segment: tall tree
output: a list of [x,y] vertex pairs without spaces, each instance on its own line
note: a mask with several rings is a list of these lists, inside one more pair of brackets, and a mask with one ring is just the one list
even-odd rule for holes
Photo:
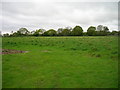
[[103,26],[103,35],[108,35],[109,33],[109,28],[107,26]]
[[27,35],[29,31],[25,28],[21,28],[17,31],[18,35]]
[[96,35],[95,34],[96,27],[92,26],[90,26],[87,31],[87,35],[92,36]]
[[33,32],[33,36],[39,36],[44,35],[42,34],[46,31],[43,29],[39,29]]
[[103,27],[105,26],[102,25],[98,25],[97,27],[97,31],[103,31]]
[[79,36],[83,35],[83,31],[82,27],[78,26],[75,26],[72,31],[71,34],[74,36]]
[[69,36],[71,33],[71,29],[67,28],[63,29],[63,30],[61,34],[64,36]]
[[45,29],[41,29],[37,30],[40,35],[42,35],[45,31]]
[[57,34],[57,32],[53,29],[51,29],[45,32],[44,33],[43,35],[48,36],[56,36]]
[[98,24],[97,31],[97,35],[102,36],[108,35],[109,34],[109,30],[107,26],[99,25]]
[[9,37],[9,34],[7,33],[2,35],[5,37]]
[[60,36],[62,36],[62,33],[64,29],[63,28],[59,28],[57,31],[57,34]]

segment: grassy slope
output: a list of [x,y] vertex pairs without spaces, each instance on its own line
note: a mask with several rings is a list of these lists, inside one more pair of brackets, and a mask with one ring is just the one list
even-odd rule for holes
[[[24,37],[22,38],[3,38],[3,48],[9,49],[26,50],[30,52],[28,53],[16,54],[7,55],[3,55],[3,87],[18,88],[71,88],[116,88],[118,83],[118,79],[117,75],[118,71],[118,63],[117,59],[118,47],[117,37],[55,37],[57,38],[51,37],[52,38],[47,37],[43,38],[28,37]],[[44,52],[45,50],[49,52]]]

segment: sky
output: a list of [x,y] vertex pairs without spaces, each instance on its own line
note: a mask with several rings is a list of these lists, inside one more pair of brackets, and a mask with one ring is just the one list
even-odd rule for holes
[[4,33],[9,33],[12,31],[16,31],[23,27],[29,29],[27,30],[32,31],[38,29],[47,29],[45,30],[53,29],[57,30],[59,28],[71,27],[73,28],[77,25],[81,26],[83,28],[84,32],[86,32],[89,26],[96,26],[101,25],[108,26],[111,32],[113,30],[118,30],[118,2],[80,2],[79,0],[71,1],[64,1],[58,2],[54,1],[44,2],[40,2],[32,0],[31,2],[25,1],[18,2],[14,1],[9,1],[5,0],[4,2],[0,3],[2,14],[0,14],[0,24],[1,24],[0,28],[3,34]]

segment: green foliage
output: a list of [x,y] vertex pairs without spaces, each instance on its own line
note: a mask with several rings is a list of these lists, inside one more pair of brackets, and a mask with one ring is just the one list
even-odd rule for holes
[[17,32],[13,32],[12,30],[12,34],[9,35],[12,36],[14,37],[15,35],[15,37],[18,36],[28,36],[29,31],[25,28],[20,28]]
[[[10,37],[14,36],[12,37],[21,36],[101,36],[114,35],[115,32],[110,32],[107,26],[99,25],[98,26],[96,31],[96,27],[90,26],[87,31],[87,34],[85,31],[84,33],[82,27],[78,26],[76,26],[72,29],[71,27],[61,28],[60,27],[57,31],[53,29],[51,29],[47,31],[43,29],[39,29],[35,31],[30,31],[32,32],[29,31],[25,28],[20,28],[17,32],[13,32],[13,30],[9,36],[8,33],[3,35],[3,36],[7,37],[11,36]],[[119,36],[119,31],[118,34]]]
[[39,29],[30,33],[33,33],[33,36],[42,36],[42,34],[46,31],[43,29]]
[[2,35],[5,37],[9,37],[9,34],[7,33]]
[[78,26],[75,26],[72,31],[71,34],[74,36],[82,36],[83,35],[83,31],[82,27]]
[[112,30],[111,35],[118,35],[119,32],[117,31],[113,31]]
[[106,26],[102,27],[104,28],[103,31],[108,32],[109,32],[109,28]]
[[103,25],[98,25],[97,27],[97,31],[103,31],[104,27]]
[[29,31],[25,28],[20,28],[18,31],[19,35],[27,35]]
[[71,32],[71,29],[67,28],[66,28],[62,30],[61,34],[64,36],[70,36]]
[[53,29],[51,29],[45,32],[44,33],[43,35],[48,36],[56,36],[57,34],[57,32]]
[[65,36],[69,36],[70,35],[70,31],[68,29],[64,29],[62,32],[62,35]]
[[94,36],[95,35],[96,27],[92,26],[90,26],[87,31],[87,35],[92,36]]
[[101,36],[105,36],[109,35],[110,31],[109,33],[109,30],[107,26],[99,25],[98,25],[96,33],[96,35]]
[[34,36],[39,36],[39,34],[40,36],[39,31],[36,30],[33,35]]
[[62,36],[62,33],[64,29],[63,28],[59,28],[57,31],[58,36]]

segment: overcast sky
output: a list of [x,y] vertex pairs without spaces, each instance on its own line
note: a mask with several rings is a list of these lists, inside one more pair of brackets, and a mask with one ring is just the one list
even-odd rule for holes
[[59,28],[72,27],[72,28],[78,25],[82,27],[84,31],[87,31],[87,28],[90,26],[94,26],[103,25],[108,26],[108,27],[111,31],[114,30],[118,30],[118,3],[116,2],[37,2],[31,1],[33,2],[2,2],[2,17],[0,17],[0,19],[2,22],[2,33],[9,33],[12,31],[17,31],[19,28],[24,27],[31,31],[42,28],[47,30],[49,29],[53,29],[57,30]]

